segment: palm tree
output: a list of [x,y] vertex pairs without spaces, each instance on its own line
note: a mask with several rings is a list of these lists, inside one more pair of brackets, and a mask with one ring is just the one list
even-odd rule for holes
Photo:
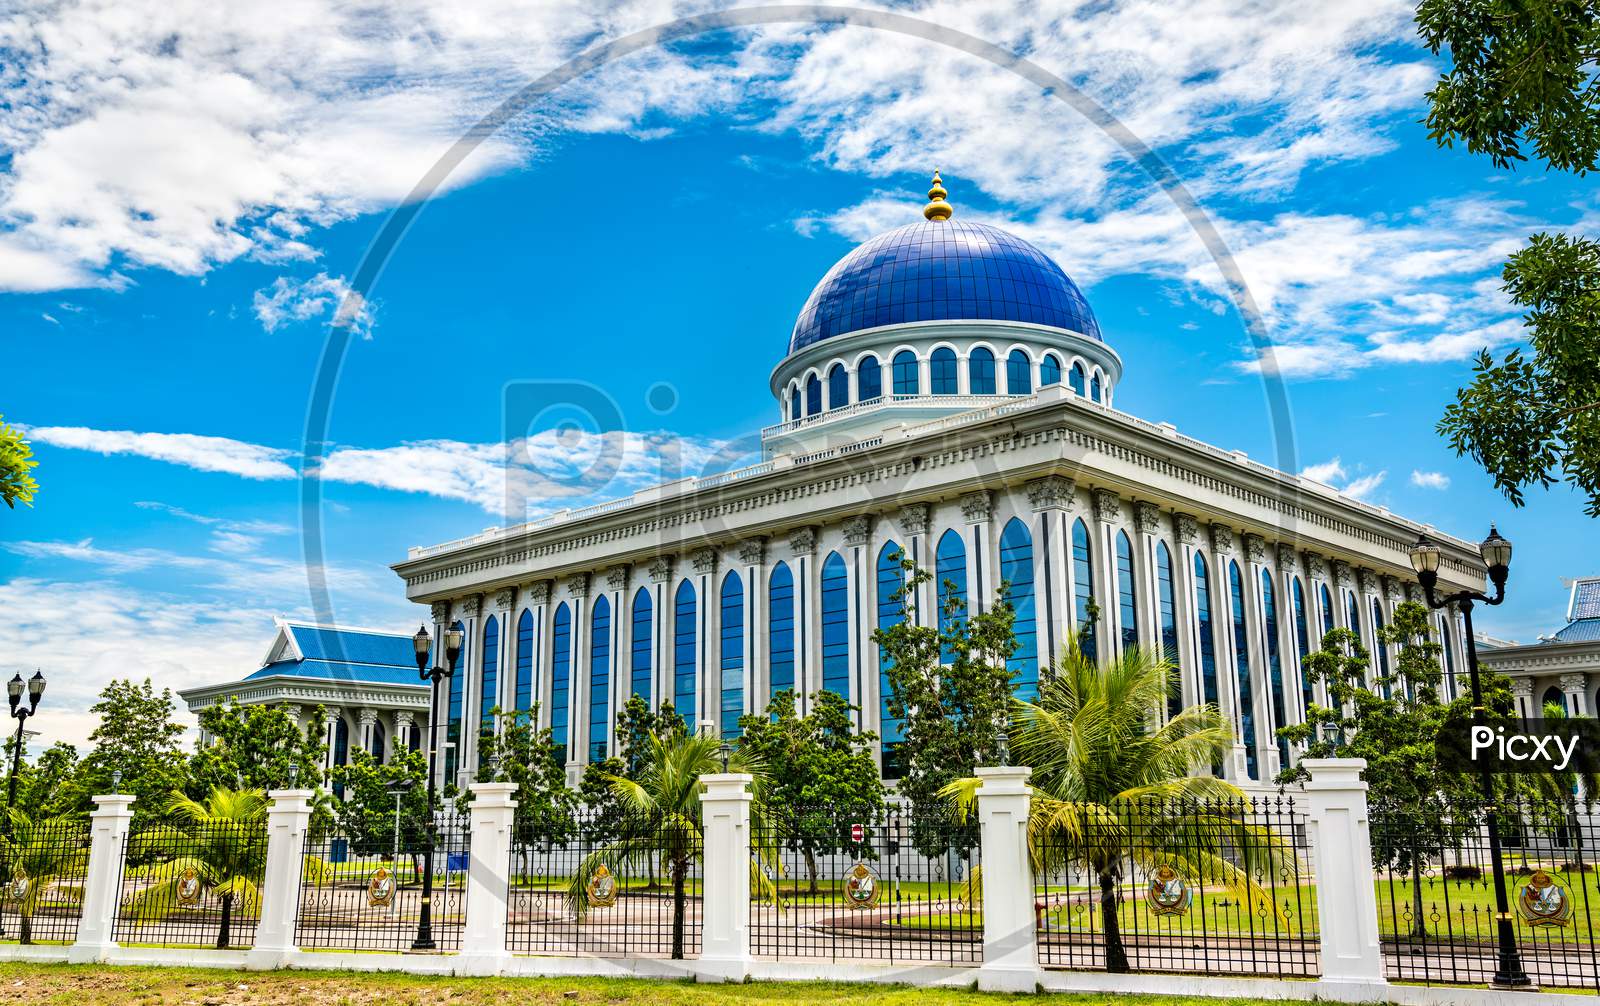
[[[1173,683],[1173,668],[1158,652],[1130,646],[1118,657],[1100,664],[1069,642],[1052,672],[1045,673],[1037,703],[1014,701],[1011,750],[1016,763],[1033,767],[1029,846],[1034,868],[1043,873],[1066,865],[1084,868],[1097,881],[1108,972],[1130,970],[1118,918],[1124,869],[1171,867],[1187,882],[1220,883],[1238,894],[1252,912],[1278,909],[1251,876],[1257,869],[1277,869],[1294,860],[1292,851],[1277,834],[1246,819],[1243,791],[1207,773],[1233,746],[1231,727],[1213,705],[1190,706],[1161,723],[1160,717]],[[972,811],[979,779],[960,779],[944,790],[964,812]]]
[[[710,735],[691,736],[678,730],[650,734],[649,747],[636,779],[610,774],[605,779],[626,810],[620,837],[586,856],[570,881],[567,900],[580,919],[590,908],[589,880],[601,866],[618,876],[628,869],[652,868],[658,860],[672,883],[673,911],[671,958],[682,959],[687,883],[691,867],[703,852],[702,816],[700,806],[700,776],[721,772],[720,739]],[[727,770],[755,775],[756,805],[760,803],[764,776],[752,759],[737,753],[731,755]],[[765,877],[752,862],[752,878]],[[753,834],[763,834],[765,829],[753,826]]]
[[11,895],[15,897],[20,918],[20,943],[32,944],[32,921],[46,890],[55,882],[65,877],[82,877],[86,872],[88,853],[87,832],[81,820],[69,814],[35,820],[19,807],[9,811],[9,828],[0,841],[0,862],[5,868],[4,882],[11,886]]
[[131,856],[157,862],[144,868],[145,875],[158,875],[160,880],[136,894],[130,901],[129,913],[134,919],[155,920],[168,916],[180,905],[180,886],[192,870],[201,890],[217,898],[222,910],[216,948],[228,948],[233,909],[248,913],[258,908],[267,847],[266,820],[269,803],[261,791],[214,788],[202,804],[176,791],[167,804],[168,822],[137,833]]

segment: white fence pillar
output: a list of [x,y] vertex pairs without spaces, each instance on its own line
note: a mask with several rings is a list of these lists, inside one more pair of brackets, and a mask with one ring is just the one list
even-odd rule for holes
[[295,932],[303,867],[304,839],[309,826],[313,791],[306,788],[269,791],[270,806],[267,821],[267,850],[262,886],[261,907],[254,945],[247,955],[248,967],[270,969],[282,966],[288,954],[296,949]]
[[1382,985],[1386,983],[1380,943],[1365,782],[1359,777],[1367,762],[1361,759],[1304,759],[1301,763],[1312,777],[1304,785],[1308,800],[1307,816],[1319,919],[1322,981],[1328,983]]
[[701,804],[703,827],[702,947],[697,978],[701,980],[743,981],[751,968],[749,921],[751,855],[750,837],[751,774],[731,773],[701,776]]
[[469,784],[473,796],[470,808],[470,851],[465,919],[460,956],[463,971],[468,974],[493,974],[499,971],[509,956],[506,944],[507,905],[511,849],[517,800],[513,799],[517,785],[508,781]]
[[80,963],[102,961],[116,945],[112,936],[113,921],[119,900],[125,844],[132,816],[133,795],[95,795],[96,808],[91,814],[90,848],[83,890],[82,911],[76,941],[68,950],[68,960]]
[[984,955],[978,978],[979,989],[986,991],[1034,992],[1039,981],[1033,870],[1028,848],[1027,831],[1031,804],[1030,767],[990,767],[975,770],[981,782],[977,793],[980,830]]

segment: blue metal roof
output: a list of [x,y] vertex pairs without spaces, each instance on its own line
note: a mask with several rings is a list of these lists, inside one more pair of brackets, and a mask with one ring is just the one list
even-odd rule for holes
[[306,660],[326,660],[402,667],[416,674],[416,662],[412,637],[365,631],[289,624],[288,629],[293,634],[295,643]]
[[1098,340],[1103,339],[1092,311],[1078,287],[1057,264],[1035,246],[1003,230],[980,223],[948,220],[912,223],[866,241],[835,264],[814,289],[796,321],[789,348],[790,353],[827,338],[884,325],[935,320],[992,320],[1025,322],[1071,330]]
[[1600,618],[1600,579],[1583,579],[1574,584],[1571,618],[1576,619]]
[[423,685],[414,661],[407,667],[315,659],[307,659],[302,661],[288,660],[276,661],[261,668],[249,675],[246,680],[256,680],[278,676],[308,678],[347,682],[360,682],[391,685]]
[[1577,618],[1555,633],[1553,638],[1560,642],[1584,642],[1600,640],[1600,617]]

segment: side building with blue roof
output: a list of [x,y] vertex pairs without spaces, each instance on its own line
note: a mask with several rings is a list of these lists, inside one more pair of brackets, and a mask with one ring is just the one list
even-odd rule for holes
[[[429,691],[418,675],[413,642],[410,634],[322,625],[277,618],[274,638],[259,668],[239,680],[180,691],[191,713],[234,699],[240,704],[284,707],[296,721],[303,721],[320,705],[327,715],[327,764],[347,764],[353,750],[361,749],[386,762],[400,746],[419,751],[428,722]],[[201,744],[209,741],[202,731]]]
[[1478,641],[1480,664],[1510,677],[1520,716],[1541,716],[1545,708],[1552,704],[1563,707],[1569,715],[1594,716],[1600,705],[1600,575],[1567,580],[1570,592],[1565,625],[1530,644],[1487,644],[1481,636]]

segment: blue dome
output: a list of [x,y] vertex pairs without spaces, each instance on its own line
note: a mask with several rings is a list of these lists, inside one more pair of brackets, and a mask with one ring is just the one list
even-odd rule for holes
[[835,264],[811,293],[795,324],[789,349],[790,353],[824,339],[884,325],[937,320],[995,320],[1023,322],[1068,329],[1101,341],[1099,327],[1081,291],[1059,266],[1036,247],[1007,232],[985,224],[950,220],[914,222],[866,241]]

